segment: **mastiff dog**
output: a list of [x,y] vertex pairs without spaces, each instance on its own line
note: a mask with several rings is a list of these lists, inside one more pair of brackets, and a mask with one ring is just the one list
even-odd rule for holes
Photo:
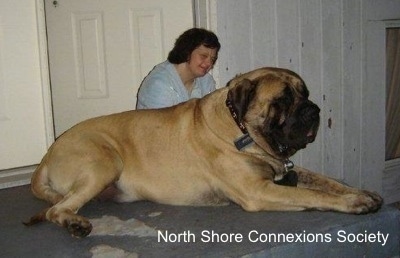
[[309,93],[303,80],[294,72],[279,68],[261,68],[233,78],[226,86],[200,99],[194,99],[169,108],[131,111],[89,119],[76,125],[61,135],[49,149],[34,173],[31,182],[31,189],[35,196],[52,204],[24,224],[30,225],[46,220],[64,227],[75,237],[86,237],[93,227],[88,219],[77,214],[78,210],[93,198],[108,196],[119,202],[129,202],[144,200],[173,205],[221,205],[233,202],[250,212],[263,211],[291,211],[314,210],[361,214],[378,211],[384,201],[378,194],[350,187],[330,178],[294,165],[289,159],[297,151],[304,148],[315,139],[319,125],[319,107],[308,99]]

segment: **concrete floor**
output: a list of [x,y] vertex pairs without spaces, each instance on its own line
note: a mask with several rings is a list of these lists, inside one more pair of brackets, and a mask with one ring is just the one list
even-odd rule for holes
[[[2,206],[0,213],[0,257],[158,257],[322,257],[395,257],[399,255],[400,213],[396,208],[384,206],[378,213],[366,215],[351,215],[329,212],[269,212],[247,213],[234,204],[223,207],[176,207],[144,202],[125,204],[118,204],[110,202],[92,202],[78,212],[92,220],[95,228],[87,238],[77,239],[70,236],[65,229],[47,222],[26,228],[21,222],[48,205],[34,198],[26,186],[0,190],[0,202]],[[169,232],[168,240],[164,241],[160,235],[166,237]],[[277,235],[281,239],[272,239]]]

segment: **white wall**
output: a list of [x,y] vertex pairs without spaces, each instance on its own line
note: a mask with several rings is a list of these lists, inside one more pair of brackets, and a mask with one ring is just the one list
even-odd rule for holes
[[372,19],[385,19],[375,13],[379,9],[391,9],[390,18],[400,18],[400,1],[396,0],[375,1],[369,0],[241,0],[208,1],[211,6],[216,5],[216,18],[209,27],[217,32],[222,45],[216,69],[220,86],[224,84],[237,74],[262,66],[278,66],[292,69],[301,75],[307,84],[311,94],[311,99],[321,107],[321,126],[317,140],[306,149],[296,155],[295,163],[344,181],[354,186],[382,192],[382,178],[384,167],[384,101],[385,79],[374,84],[369,83],[372,77],[367,71],[374,71],[374,65],[385,67],[383,63],[376,64],[377,60],[367,60],[366,48],[370,47],[367,38],[368,27]]

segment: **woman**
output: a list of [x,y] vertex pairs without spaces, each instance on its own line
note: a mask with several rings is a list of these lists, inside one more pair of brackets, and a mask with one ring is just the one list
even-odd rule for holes
[[213,78],[208,72],[213,68],[218,56],[218,52],[221,47],[217,37],[213,32],[199,28],[192,28],[180,35],[176,41],[173,49],[169,53],[167,61],[157,65],[153,69],[144,80],[138,92],[137,109],[144,109],[168,107],[188,100],[192,98],[200,98],[215,90],[215,82]]

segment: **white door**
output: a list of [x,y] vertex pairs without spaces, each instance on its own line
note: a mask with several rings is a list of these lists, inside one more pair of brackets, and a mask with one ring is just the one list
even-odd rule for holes
[[47,148],[44,108],[42,85],[38,30],[39,27],[35,4],[35,1],[25,1],[3,0],[0,3],[0,170],[19,167],[27,166],[39,163]]
[[57,136],[78,122],[88,118],[111,113],[134,109],[136,102],[136,94],[142,80],[152,68],[156,64],[165,60],[177,37],[184,31],[193,26],[193,11],[192,0],[175,0],[171,1],[155,0],[45,0],[49,50],[50,69],[54,114],[55,132]]

